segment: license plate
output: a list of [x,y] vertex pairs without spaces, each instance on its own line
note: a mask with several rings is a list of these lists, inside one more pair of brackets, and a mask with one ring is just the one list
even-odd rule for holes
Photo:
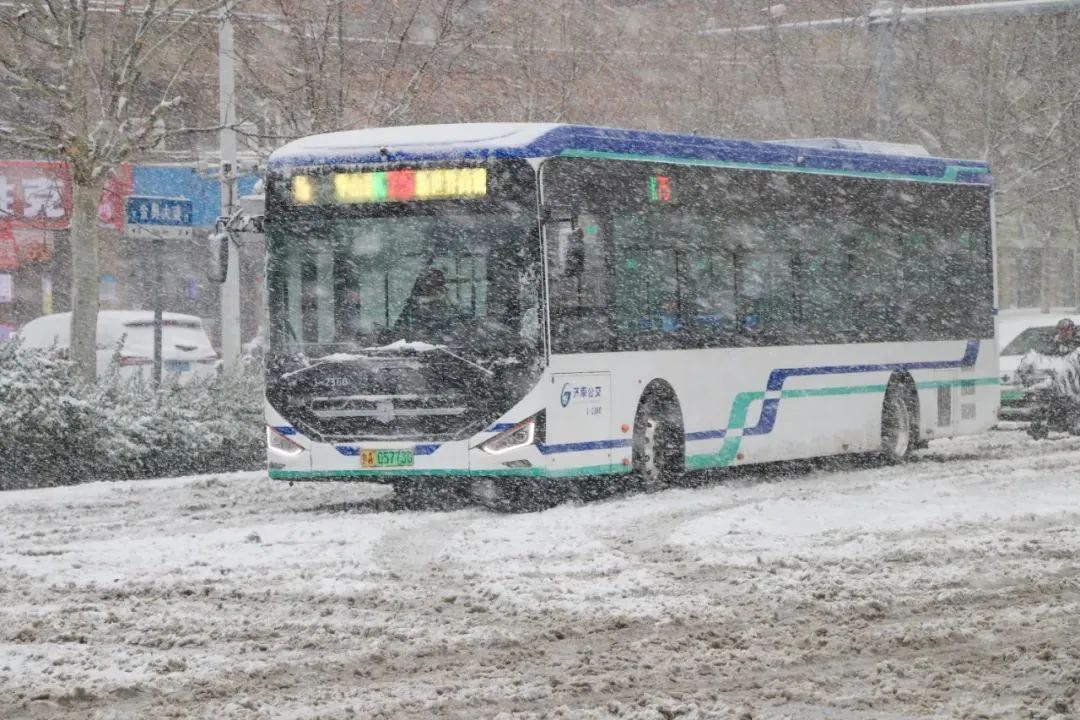
[[412,466],[414,461],[414,451],[410,449],[368,449],[361,451],[360,455],[362,468],[374,468],[405,467]]
[[184,361],[168,361],[166,364],[166,370],[173,372],[188,372],[191,368],[190,362]]

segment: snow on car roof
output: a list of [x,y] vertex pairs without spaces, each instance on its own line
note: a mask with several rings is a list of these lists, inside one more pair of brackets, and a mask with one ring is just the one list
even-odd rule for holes
[[[98,314],[98,323],[117,324],[127,324],[133,322],[139,322],[152,321],[155,313],[151,310],[100,310]],[[187,322],[201,324],[201,318],[194,315],[171,312],[162,312],[163,319],[175,322]],[[71,312],[64,312],[39,317],[26,323],[28,328],[32,323],[45,322],[70,322]]]
[[1032,327],[1055,327],[1058,321],[1066,317],[1071,319],[1075,322],[1080,323],[1080,317],[1075,308],[1052,308],[1045,312],[1038,309],[1008,309],[1000,311],[997,320],[997,341],[1000,349],[1003,349],[1024,331]]
[[366,129],[311,136],[291,142],[270,155],[268,168],[280,171],[302,166],[345,164],[471,160],[563,156],[664,161],[744,168],[770,169],[968,184],[990,185],[992,180],[985,162],[937,158],[902,152],[888,152],[889,148],[867,142],[846,147],[797,145],[782,141],[772,142],[737,140],[592,126],[536,123],[479,123],[473,124],[421,125]]
[[[39,317],[30,321],[18,331],[18,335],[29,347],[48,347],[54,345],[66,346],[69,342],[71,312],[63,312]],[[128,327],[137,324],[151,323],[153,319],[153,311],[143,310],[103,310],[98,312],[98,335],[105,334],[108,329]],[[162,312],[163,322],[186,325],[202,328],[201,318],[193,315],[169,312]]]

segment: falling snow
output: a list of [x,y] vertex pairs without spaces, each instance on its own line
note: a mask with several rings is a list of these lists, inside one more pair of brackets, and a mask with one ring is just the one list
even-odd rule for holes
[[358,0],[20,3],[0,5],[0,720],[439,718],[693,720],[1071,720],[1080,714],[1080,351],[1059,320],[1080,317],[1080,0],[981,0],[796,2],[669,0]]

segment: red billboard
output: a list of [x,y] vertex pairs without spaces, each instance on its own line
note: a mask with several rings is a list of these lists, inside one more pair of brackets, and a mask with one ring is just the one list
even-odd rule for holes
[[11,220],[0,217],[0,271],[13,270],[18,269],[19,265],[19,259],[15,237],[12,228]]
[[[64,163],[39,161],[15,161],[0,161],[0,221],[8,220],[13,230],[61,230],[69,227],[72,203],[72,195],[70,173]],[[98,215],[101,225],[123,230],[124,221],[124,199],[132,193],[132,167],[126,164],[119,167],[110,177],[102,194]]]

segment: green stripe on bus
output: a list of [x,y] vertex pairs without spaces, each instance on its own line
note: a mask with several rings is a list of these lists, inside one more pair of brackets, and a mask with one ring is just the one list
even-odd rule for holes
[[918,389],[929,389],[941,387],[960,386],[976,386],[999,385],[1001,380],[996,377],[977,378],[942,381],[927,381],[916,384]]
[[989,168],[952,165],[946,166],[943,176],[939,178],[905,174],[806,167],[780,164],[750,163],[715,160],[688,159],[663,156],[568,149],[561,152],[559,156],[585,158],[639,161],[738,169],[761,170],[856,177],[889,180],[901,180],[940,184],[956,184],[959,172],[989,174]]
[[[468,477],[543,477],[556,478],[627,473],[633,469],[629,466],[617,465],[593,465],[582,467],[561,469],[537,467],[478,470],[437,468],[431,469],[408,468],[377,470],[362,470],[295,471],[271,469],[268,473],[272,479],[356,478],[371,477],[447,476]],[[742,441],[741,435],[725,437],[719,452],[691,455],[686,458],[687,470],[728,467],[736,460]],[[886,384],[784,390],[780,392],[780,399],[788,399],[881,393],[887,390]],[[731,407],[727,432],[744,430],[749,407],[753,402],[764,399],[765,393],[761,391],[737,393]],[[915,384],[919,390],[959,386],[985,386],[1001,384],[997,376],[951,380],[926,381]],[[1003,399],[1010,393],[1002,393]]]
[[[730,466],[736,459],[742,442],[741,432],[739,435],[726,437],[718,452],[692,455],[686,457],[686,469],[704,469]],[[874,384],[876,385],[844,386],[825,388],[782,390],[780,394],[780,398],[798,398],[880,393],[884,394],[888,385]],[[744,392],[736,395],[731,412],[727,432],[743,430],[749,405],[754,401],[764,398],[765,392]],[[997,376],[953,380],[927,381],[916,383],[917,390],[932,389],[941,387],[998,385],[1001,381]]]
[[868,385],[864,386],[848,386],[829,388],[785,390],[781,392],[781,398],[815,397],[858,394],[878,392],[884,393],[887,389],[887,385]]
[[1024,395],[1023,391],[1015,390],[1011,390],[1009,391],[1002,391],[1001,396],[1001,401],[1019,401],[1023,399]]
[[754,391],[752,392],[743,392],[736,395],[729,418],[728,428],[744,428],[747,412],[751,403],[764,398],[765,393],[760,391]]
[[525,468],[510,468],[479,470],[438,468],[426,469],[411,468],[405,469],[369,470],[360,469],[350,470],[301,471],[274,469],[268,471],[272,479],[287,480],[291,479],[397,477],[439,476],[448,477],[546,477],[555,478],[629,473],[633,468],[620,465],[616,466],[605,464],[563,469],[550,469],[537,467]]

